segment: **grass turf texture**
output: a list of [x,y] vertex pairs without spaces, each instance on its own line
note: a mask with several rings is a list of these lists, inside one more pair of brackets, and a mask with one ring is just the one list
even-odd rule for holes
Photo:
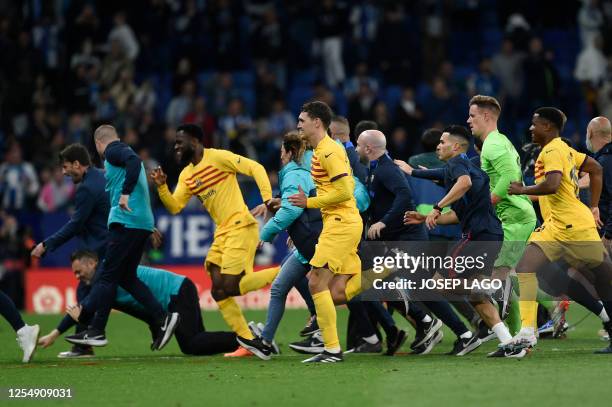
[[[565,340],[540,340],[537,350],[523,360],[486,359],[486,353],[495,349],[496,341],[491,341],[464,358],[442,355],[451,349],[454,336],[446,329],[444,340],[429,356],[397,355],[393,357],[374,355],[346,355],[344,363],[333,365],[304,365],[300,363],[305,357],[290,350],[286,344],[298,338],[297,333],[305,324],[306,311],[288,309],[277,336],[283,354],[267,362],[254,358],[228,359],[221,356],[189,357],[182,355],[174,339],[163,351],[154,353],[149,350],[150,334],[145,324],[119,313],[112,314],[107,331],[109,346],[96,349],[96,359],[61,360],[56,357],[58,352],[69,349],[68,344],[61,338],[49,349],[38,349],[32,364],[19,364],[21,355],[13,332],[5,322],[0,322],[0,387],[16,387],[73,388],[73,400],[1,401],[2,405],[45,404],[86,405],[141,405],[274,406],[289,403],[293,406],[404,406],[408,404],[415,406],[496,406],[507,405],[568,406],[606,404],[612,394],[609,380],[612,375],[612,355],[594,355],[592,351],[607,345],[596,336],[601,326],[599,319],[590,315],[573,330]],[[49,332],[59,320],[58,316],[26,315],[26,322],[41,324],[41,335]],[[217,312],[204,312],[204,320],[208,330],[224,330],[226,326]],[[568,319],[571,324],[579,321],[587,311],[573,304]],[[341,337],[345,332],[347,313],[345,309],[340,309],[338,315]],[[247,319],[261,321],[265,318],[265,311],[246,312]],[[406,352],[415,332],[410,328],[409,338],[402,351]],[[399,320],[399,325],[406,328],[408,324]]]

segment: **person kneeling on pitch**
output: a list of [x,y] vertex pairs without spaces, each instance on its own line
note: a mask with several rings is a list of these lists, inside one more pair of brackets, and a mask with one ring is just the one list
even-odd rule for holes
[[[231,351],[236,347],[236,335],[231,332],[209,332],[205,330],[202,319],[197,289],[194,284],[189,278],[164,270],[139,265],[137,269],[138,278],[149,288],[154,296],[160,303],[165,311],[178,312],[180,321],[174,333],[182,353],[192,355],[209,355]],[[154,331],[154,317],[147,310],[122,288],[118,288],[113,307],[147,323],[153,335]],[[96,253],[89,251],[82,250],[74,252],[71,258],[71,266],[76,278],[89,286],[94,278],[98,259]],[[39,345],[45,348],[53,344],[58,337],[78,321],[81,310],[81,305],[68,306],[67,314],[57,328],[39,340]],[[62,352],[57,356],[64,358],[93,356],[93,351],[82,354],[73,354],[69,352]],[[79,299],[80,304],[87,300],[87,293],[84,298]]]

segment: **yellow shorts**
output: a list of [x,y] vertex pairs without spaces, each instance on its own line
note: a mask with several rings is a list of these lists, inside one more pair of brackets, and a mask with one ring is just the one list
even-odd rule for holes
[[595,228],[577,230],[567,229],[560,229],[553,226],[545,224],[532,232],[528,242],[538,245],[550,261],[553,262],[559,259],[563,259],[573,266],[578,268],[585,265],[588,268],[598,266],[604,259],[605,249]]
[[259,240],[259,228],[257,223],[229,231],[219,236],[215,236],[206,258],[205,264],[208,269],[210,263],[219,266],[222,274],[234,275],[238,275],[243,272],[248,273],[253,272],[253,265],[256,251]]
[[323,228],[318,240],[313,257],[310,261],[310,265],[316,268],[321,268],[326,267],[335,274],[356,274],[361,272],[361,261],[357,253],[358,246],[360,241],[363,228],[361,219],[345,221],[339,216],[335,215],[331,215],[323,220]]

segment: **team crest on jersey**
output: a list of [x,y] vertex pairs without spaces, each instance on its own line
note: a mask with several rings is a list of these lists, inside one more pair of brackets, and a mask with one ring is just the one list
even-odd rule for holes
[[200,178],[197,178],[195,181],[195,186],[196,188],[200,188],[204,183],[203,182]]

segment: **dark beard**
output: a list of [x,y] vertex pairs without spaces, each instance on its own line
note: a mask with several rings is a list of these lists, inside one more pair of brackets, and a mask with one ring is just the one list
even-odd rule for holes
[[182,167],[185,167],[191,163],[195,153],[193,149],[189,148],[190,149],[185,149],[182,153],[179,162]]

